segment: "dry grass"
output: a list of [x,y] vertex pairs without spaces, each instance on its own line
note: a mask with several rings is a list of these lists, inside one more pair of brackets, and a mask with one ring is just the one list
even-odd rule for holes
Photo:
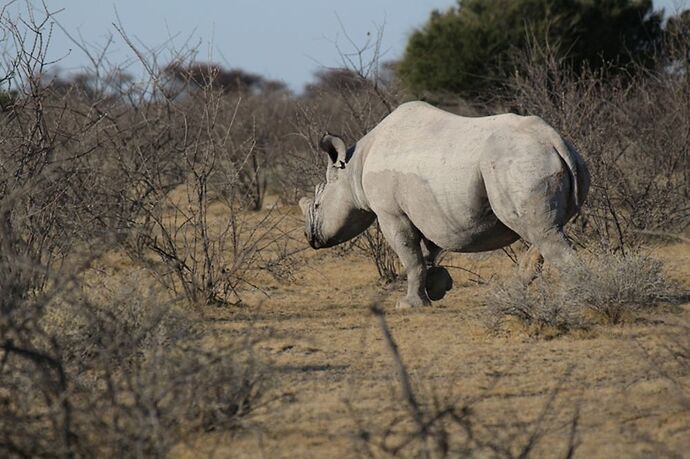
[[[487,290],[495,280],[515,274],[513,265],[501,252],[480,256],[449,255],[446,261],[476,273],[488,283],[475,283],[476,275],[453,269],[455,288],[432,307],[400,313],[393,308],[404,286],[386,287],[376,283],[377,271],[361,253],[340,254],[321,251],[307,253],[291,284],[275,287],[270,298],[253,298],[246,309],[217,311],[219,328],[231,336],[251,322],[256,329],[271,329],[274,335],[259,347],[274,362],[274,393],[282,401],[255,413],[257,429],[231,437],[205,433],[190,445],[174,450],[178,457],[194,457],[206,450],[248,458],[261,454],[272,457],[377,456],[414,457],[417,452],[436,448],[434,442],[427,445],[411,412],[398,378],[400,373],[378,323],[370,315],[368,304],[381,304],[425,422],[441,414],[433,432],[448,432],[449,451],[461,451],[464,446],[474,447],[467,454],[498,456],[491,448],[501,448],[501,456],[518,456],[535,432],[538,438],[530,455],[534,457],[565,457],[574,430],[575,456],[598,457],[648,455],[664,451],[670,455],[688,448],[687,427],[690,423],[689,385],[690,377],[686,335],[690,311],[687,301],[671,308],[657,307],[633,313],[636,320],[624,320],[624,326],[599,325],[585,333],[571,332],[549,339],[525,333],[525,327],[508,328],[499,333],[488,333],[485,324]],[[652,253],[665,262],[664,275],[687,288],[690,253],[685,245],[654,247]],[[463,425],[452,420],[450,408],[472,427],[473,439],[469,441]]]

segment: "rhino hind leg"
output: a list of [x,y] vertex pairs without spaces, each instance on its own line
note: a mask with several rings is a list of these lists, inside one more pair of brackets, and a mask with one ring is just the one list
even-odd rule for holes
[[[570,211],[571,193],[570,178],[563,165],[552,165],[554,169],[550,171],[548,157],[535,165],[534,161],[517,161],[512,165],[487,163],[482,171],[488,198],[494,215],[505,225],[531,244],[534,249],[528,250],[521,277],[529,283],[534,279],[534,267],[539,268],[541,256],[545,262],[554,265],[560,270],[568,268],[572,263],[576,263],[574,252],[564,235],[562,228],[572,215]],[[516,152],[517,157],[529,157],[523,152]],[[535,174],[531,167],[538,167],[539,174]]]
[[530,241],[536,247],[546,262],[555,266],[561,270],[565,270],[571,267],[578,262],[573,249],[567,240],[561,228],[555,228],[549,230],[542,234],[533,235]]
[[526,285],[531,284],[541,272],[543,266],[544,258],[539,251],[538,247],[533,243],[526,252],[521,257],[519,263],[519,276],[521,281]]

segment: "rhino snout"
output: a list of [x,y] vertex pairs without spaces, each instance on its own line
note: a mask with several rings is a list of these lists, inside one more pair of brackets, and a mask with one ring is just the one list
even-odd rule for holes
[[321,245],[316,237],[308,231],[306,229],[304,232],[305,237],[307,240],[309,244],[313,249],[317,249],[321,248]]

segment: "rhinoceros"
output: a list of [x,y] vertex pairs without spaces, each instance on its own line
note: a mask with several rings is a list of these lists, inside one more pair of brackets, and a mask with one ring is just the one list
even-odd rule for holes
[[328,133],[320,139],[320,148],[330,157],[325,182],[316,186],[314,198],[302,198],[299,203],[305,218],[305,235],[312,248],[319,249],[342,243],[362,233],[377,219],[384,237],[399,257],[407,273],[407,295],[396,302],[398,308],[424,306],[443,297],[453,284],[446,269],[435,264],[441,251],[476,252],[497,250],[522,238],[532,244],[520,266],[528,278],[542,260],[560,267],[575,260],[572,249],[565,238],[562,228],[579,210],[588,192],[590,177],[587,167],[575,148],[539,117],[510,114],[470,118],[449,113],[423,102],[409,102],[399,106],[353,146],[348,147],[340,137]]

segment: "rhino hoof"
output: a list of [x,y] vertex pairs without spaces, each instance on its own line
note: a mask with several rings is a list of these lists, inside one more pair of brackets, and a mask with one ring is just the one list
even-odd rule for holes
[[448,290],[452,289],[453,283],[452,278],[445,268],[439,266],[429,267],[427,271],[426,288],[429,298],[433,301],[437,301],[443,298]]
[[425,301],[421,299],[410,300],[409,298],[405,297],[406,298],[401,298],[397,301],[396,305],[396,309],[400,310],[426,306],[430,306],[430,302],[427,300]]

